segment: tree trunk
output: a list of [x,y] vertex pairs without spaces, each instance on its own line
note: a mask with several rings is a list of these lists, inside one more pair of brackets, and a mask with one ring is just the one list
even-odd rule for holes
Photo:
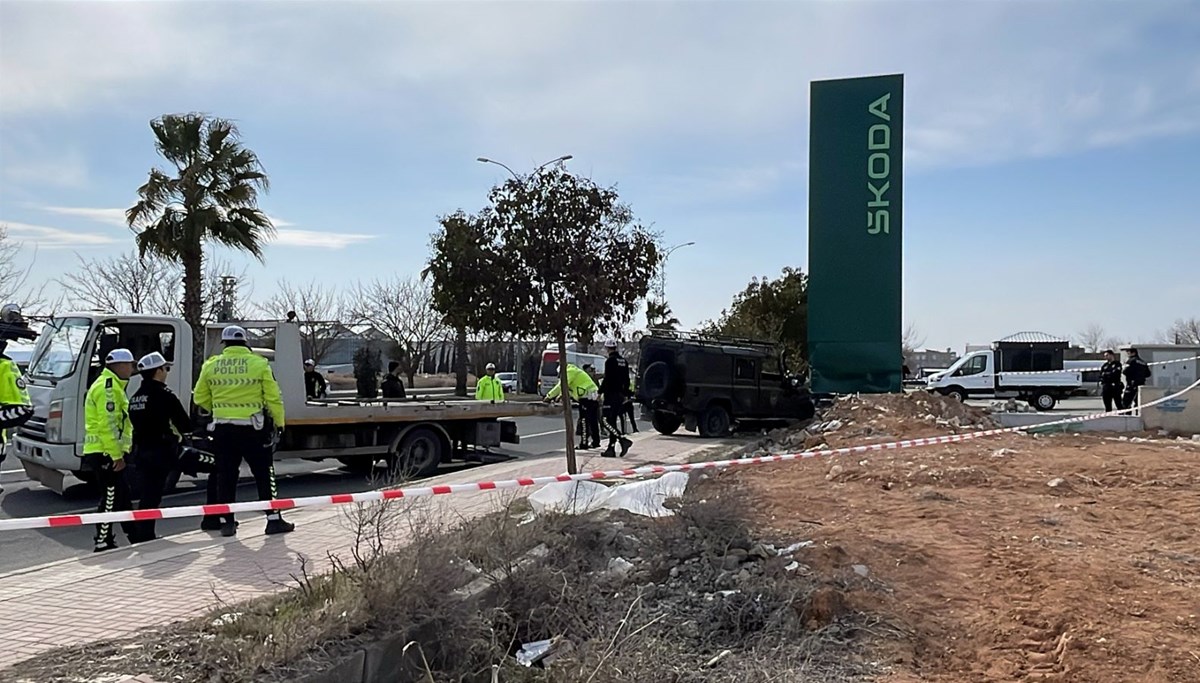
[[570,391],[567,379],[567,356],[565,330],[560,328],[556,333],[559,356],[559,378],[561,390],[561,400],[563,405],[566,434],[566,449],[567,469],[569,474],[574,474],[578,472],[576,463],[574,421],[572,414],[570,398]]
[[182,260],[184,274],[183,281],[184,298],[183,303],[183,317],[192,330],[193,340],[192,367],[192,385],[197,381],[205,357],[204,352],[205,330],[203,320],[203,303],[201,298],[203,261],[203,255],[198,248],[194,255],[185,255]]
[[[455,385],[455,396],[467,397],[467,332],[465,327],[459,327],[456,331],[455,354],[455,372],[456,376]],[[476,374],[479,374],[477,369]]]

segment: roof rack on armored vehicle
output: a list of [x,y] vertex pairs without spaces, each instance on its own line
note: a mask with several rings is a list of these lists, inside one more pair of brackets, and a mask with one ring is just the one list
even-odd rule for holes
[[652,338],[686,342],[748,346],[774,350],[777,345],[768,341],[724,335],[718,335],[695,331],[689,331],[669,330],[657,328],[651,328],[648,336]]

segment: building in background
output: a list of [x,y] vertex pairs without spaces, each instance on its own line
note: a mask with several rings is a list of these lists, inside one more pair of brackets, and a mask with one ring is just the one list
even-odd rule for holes
[[949,367],[959,359],[959,355],[949,348],[945,350],[926,349],[909,352],[905,360],[912,373],[932,369],[944,369]]

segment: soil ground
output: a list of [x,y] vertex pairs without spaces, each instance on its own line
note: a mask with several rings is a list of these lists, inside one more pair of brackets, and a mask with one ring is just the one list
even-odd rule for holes
[[[795,556],[813,575],[845,577],[828,585],[825,600],[834,608],[877,614],[907,633],[877,641],[885,682],[1035,681],[1185,683],[1200,679],[1200,443],[1166,438],[1123,438],[1072,434],[1037,436],[1018,434],[943,446],[749,468],[724,473],[716,479],[741,489],[749,509],[752,534],[814,541],[816,545]],[[947,405],[912,410],[911,401],[896,398],[895,403],[840,405],[832,412],[847,423],[820,437],[832,447],[862,443],[867,436],[911,438],[946,433]],[[950,419],[975,429],[988,419],[977,411]],[[936,416],[931,421],[917,414],[927,410]]]

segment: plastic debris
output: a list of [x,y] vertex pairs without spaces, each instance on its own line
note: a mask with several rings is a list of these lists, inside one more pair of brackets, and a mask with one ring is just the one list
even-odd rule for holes
[[623,484],[611,487],[593,481],[563,482],[552,483],[538,490],[529,497],[531,508],[538,514],[548,511],[562,512],[570,514],[582,514],[601,509],[622,509],[638,515],[653,517],[672,516],[673,512],[662,505],[665,500],[682,496],[686,488],[689,475],[683,472],[670,472],[658,478]]
[[543,668],[548,664],[552,663],[554,659],[571,650],[573,646],[570,641],[559,636],[552,639],[531,642],[522,644],[522,648],[515,655],[518,662],[527,667],[531,667],[536,664]]

